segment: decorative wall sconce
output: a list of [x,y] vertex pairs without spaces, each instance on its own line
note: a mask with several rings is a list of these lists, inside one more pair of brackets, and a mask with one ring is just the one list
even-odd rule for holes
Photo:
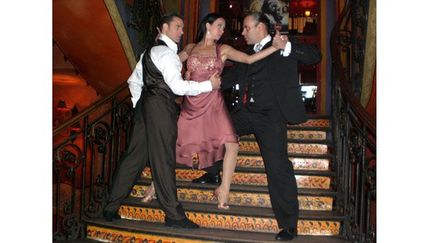
[[[55,113],[54,111],[54,127],[55,127],[63,123],[78,114],[78,110],[76,105],[74,105],[72,109],[68,107],[65,100],[59,100],[57,104],[56,111]],[[81,131],[81,126],[79,121],[75,123],[70,127],[70,135],[72,135]]]
[[78,110],[75,104],[71,111],[73,117],[74,116],[78,114]]
[[[71,136],[74,133],[76,133],[80,131],[81,130],[79,121],[75,123],[71,126]],[[78,114],[78,110],[75,104],[71,111],[72,115],[72,117],[73,117]]]
[[68,111],[69,109],[67,108],[65,100],[59,100],[58,104],[57,105],[57,110],[60,111]]
[[305,16],[308,17],[312,14],[311,13],[310,10],[305,10]]

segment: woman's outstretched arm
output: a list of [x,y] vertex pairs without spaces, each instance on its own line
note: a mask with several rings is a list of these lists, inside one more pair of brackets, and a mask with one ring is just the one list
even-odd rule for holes
[[234,61],[242,63],[250,64],[260,60],[268,56],[274,52],[278,50],[278,49],[273,46],[272,46],[252,55],[249,55],[243,52],[239,51],[228,45],[224,44],[221,48],[221,52],[222,60],[224,61],[228,59]]
[[253,63],[264,58],[268,56],[279,49],[284,50],[288,41],[288,36],[284,35],[280,35],[280,31],[276,31],[276,33],[273,39],[272,45],[268,48],[264,49],[257,53],[250,55],[243,52],[237,50],[228,45],[222,45],[221,55],[224,62],[228,59],[238,62],[249,64]]

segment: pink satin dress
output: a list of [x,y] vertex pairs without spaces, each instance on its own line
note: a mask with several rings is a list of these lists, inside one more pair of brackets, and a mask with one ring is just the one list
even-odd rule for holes
[[[238,143],[238,137],[235,133],[228,111],[224,103],[222,92],[218,89],[213,91],[195,96],[185,96],[181,106],[181,110],[177,125],[178,127],[178,136],[176,146],[176,159],[177,163],[186,165],[190,167],[196,167],[193,163],[192,159],[193,155],[198,154],[199,161],[197,167],[200,169],[208,167],[214,164],[214,162],[223,159],[225,150],[224,143]],[[190,79],[198,82],[208,80],[212,74],[216,71],[221,75],[223,68],[223,63],[220,57],[220,46],[217,46],[215,55],[205,55],[191,54],[187,61],[187,69],[190,75]]]

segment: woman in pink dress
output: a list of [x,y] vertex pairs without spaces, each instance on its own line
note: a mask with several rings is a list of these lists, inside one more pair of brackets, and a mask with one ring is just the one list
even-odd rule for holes
[[[215,190],[214,194],[218,201],[218,208],[228,209],[228,199],[232,177],[235,169],[238,151],[238,137],[235,133],[221,91],[218,90],[196,96],[185,96],[181,106],[181,110],[177,125],[178,129],[178,136],[176,146],[176,162],[194,167],[192,157],[197,153],[199,160],[197,168],[202,169],[211,166],[216,161],[223,160],[222,184]],[[225,61],[229,59],[237,62],[252,63],[268,56],[279,49],[271,47],[252,55],[248,55],[235,49],[228,45],[216,43],[224,33],[225,21],[219,14],[210,13],[201,20],[196,39],[199,43],[187,45],[180,55],[183,60],[187,56],[187,67],[186,78],[198,81],[206,81],[214,72],[222,73]],[[147,194],[143,201],[150,201],[151,192]]]

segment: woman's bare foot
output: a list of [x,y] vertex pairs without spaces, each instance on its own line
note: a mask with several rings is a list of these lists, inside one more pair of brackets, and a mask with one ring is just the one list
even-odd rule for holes
[[217,205],[218,208],[221,209],[228,210],[229,208],[228,202],[229,196],[229,192],[227,192],[223,191],[219,186],[214,192],[214,198],[216,198],[218,202]]

